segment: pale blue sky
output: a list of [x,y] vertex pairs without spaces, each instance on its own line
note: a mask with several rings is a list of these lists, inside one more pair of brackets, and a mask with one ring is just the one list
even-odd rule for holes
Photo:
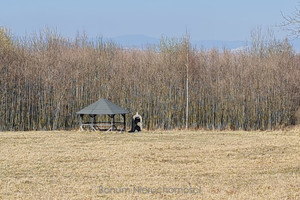
[[[38,32],[45,27],[56,28],[58,32],[67,37],[73,37],[76,33],[85,31],[89,37],[103,36],[106,37],[114,37],[123,35],[138,34],[159,38],[163,35],[169,37],[180,37],[185,34],[187,29],[192,39],[197,40],[248,40],[250,37],[250,31],[261,25],[262,29],[273,28],[283,21],[281,13],[290,14],[294,12],[297,5],[299,5],[299,0],[146,0],[47,0],[0,0],[0,25],[9,28],[14,35],[23,35]],[[287,33],[275,28],[275,34],[279,37],[284,37]]]

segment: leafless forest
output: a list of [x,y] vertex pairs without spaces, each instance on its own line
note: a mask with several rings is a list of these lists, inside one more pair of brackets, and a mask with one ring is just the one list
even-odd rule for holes
[[247,50],[233,52],[228,50],[204,49],[200,50],[192,46],[188,38],[176,39],[161,38],[161,44],[143,50],[123,48],[111,42],[106,42],[101,39],[90,41],[83,33],[74,39],[65,38],[53,31],[44,31],[34,36],[22,38],[16,38],[4,29],[0,29],[0,130],[43,130],[70,129],[78,127],[78,119],[75,112],[101,98],[106,98],[133,112],[137,111],[143,115],[146,129],[180,129],[185,127],[186,85],[187,75],[189,79],[189,128],[262,130],[279,128],[297,123],[300,101],[300,58],[292,49],[288,42],[263,37],[258,34],[253,35],[253,39]]

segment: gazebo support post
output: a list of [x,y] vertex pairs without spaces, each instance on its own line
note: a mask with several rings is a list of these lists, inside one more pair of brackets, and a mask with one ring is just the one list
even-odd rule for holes
[[126,131],[126,114],[122,114],[124,121],[123,125],[124,127],[123,126],[123,131]]
[[110,114],[112,115],[108,115],[111,119],[111,127],[107,130],[110,131],[114,131],[116,129],[115,122],[115,117],[114,119],[115,115],[116,114]]
[[95,121],[95,119],[96,115],[90,115],[91,122],[90,126],[93,131],[95,131],[94,125]]
[[115,122],[115,114],[113,114],[112,117],[112,130],[114,131],[116,129]]

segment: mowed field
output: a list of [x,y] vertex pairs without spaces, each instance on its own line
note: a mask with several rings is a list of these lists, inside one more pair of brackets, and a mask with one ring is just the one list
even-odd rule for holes
[[300,128],[286,131],[257,131],[253,132],[235,131],[162,131],[135,133],[112,133],[65,131],[41,132],[0,132],[0,199],[300,199]]

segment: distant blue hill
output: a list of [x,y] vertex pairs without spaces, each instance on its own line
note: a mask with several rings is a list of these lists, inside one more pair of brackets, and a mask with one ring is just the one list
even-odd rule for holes
[[235,49],[240,49],[247,46],[247,42],[245,41],[238,41],[240,40],[235,41],[231,41],[213,40],[202,40],[200,41],[191,41],[193,45],[196,45],[198,49],[199,48],[209,49],[214,48],[221,50],[225,48],[226,49],[232,50]]
[[[107,40],[113,41],[113,42],[126,48],[139,48],[143,49],[149,46],[152,46],[157,45],[160,43],[160,39],[147,36],[143,35],[124,35],[122,36],[110,38],[105,38],[104,41]],[[215,48],[221,50],[225,48],[231,50],[242,49],[248,46],[250,42],[238,40],[234,41],[216,40],[201,40],[199,41],[191,40],[192,45],[195,46],[199,49],[203,48],[204,49],[208,49]],[[296,39],[290,41],[296,52],[300,53],[300,39]]]
[[142,48],[153,45],[157,45],[160,43],[160,39],[155,38],[142,35],[123,35],[125,36],[114,37],[109,39],[116,43],[124,47],[129,47]]

